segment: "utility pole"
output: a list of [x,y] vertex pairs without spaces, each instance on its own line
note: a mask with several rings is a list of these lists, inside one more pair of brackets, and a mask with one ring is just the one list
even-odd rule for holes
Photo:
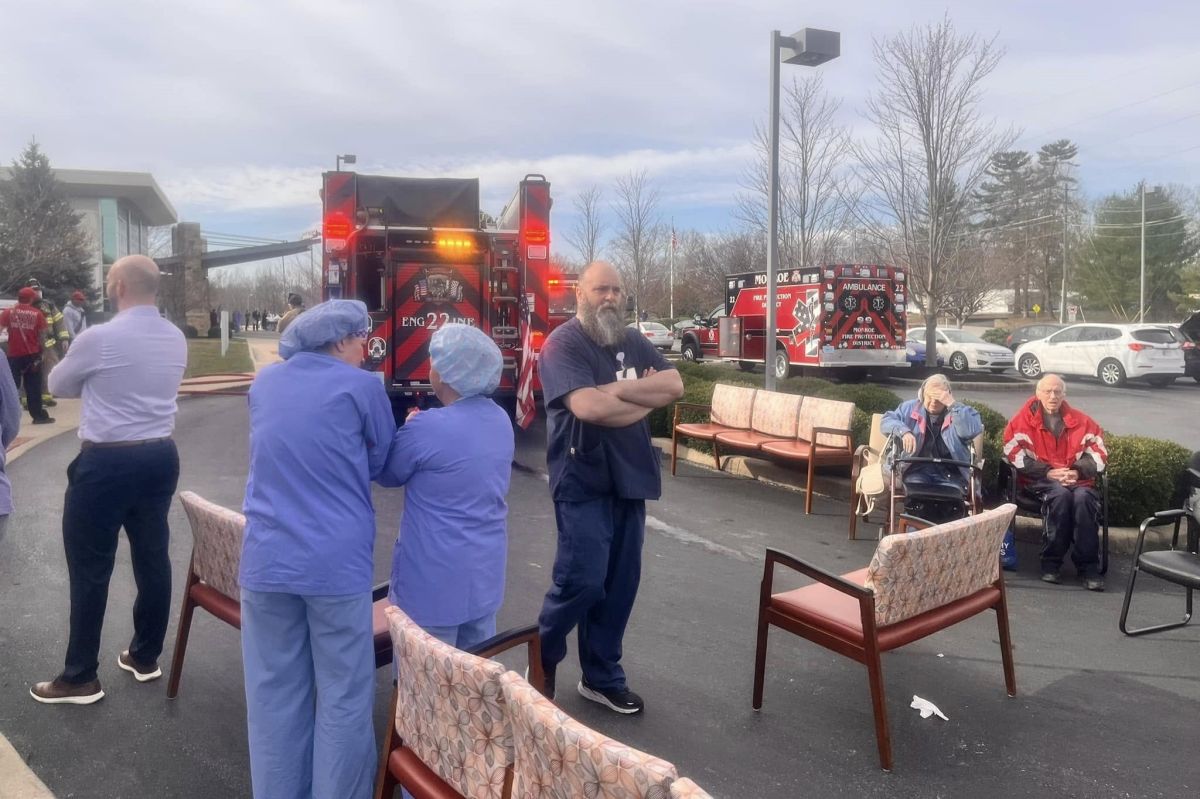
[[1145,213],[1145,183],[1143,179],[1139,185],[1141,196],[1141,230],[1140,253],[1140,279],[1138,323],[1144,322],[1145,303],[1144,299],[1145,293],[1145,228],[1146,224]]
[[1062,238],[1062,281],[1060,302],[1059,323],[1064,324],[1067,302],[1067,285],[1068,273],[1067,262],[1068,230],[1068,187],[1064,179],[1064,192]]

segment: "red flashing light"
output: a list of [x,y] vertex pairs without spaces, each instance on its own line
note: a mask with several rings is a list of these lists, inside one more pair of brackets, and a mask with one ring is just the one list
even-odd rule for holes
[[546,244],[549,240],[549,235],[548,230],[544,227],[526,229],[526,243],[531,244]]
[[349,237],[353,229],[350,219],[344,214],[340,212],[333,212],[326,217],[323,224],[323,235],[326,240],[330,240],[345,239]]
[[545,336],[543,332],[539,331],[533,331],[531,335],[531,343],[535,352],[540,350],[542,344]]

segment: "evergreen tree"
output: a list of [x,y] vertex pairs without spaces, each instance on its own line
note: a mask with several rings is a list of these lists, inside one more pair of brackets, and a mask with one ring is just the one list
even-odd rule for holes
[[1044,300],[1042,304],[1048,309],[1057,306],[1061,295],[1064,262],[1074,248],[1069,222],[1083,210],[1079,202],[1078,182],[1074,175],[1074,162],[1078,149],[1070,140],[1061,139],[1042,146],[1039,150],[1034,182],[1038,192],[1036,216],[1041,218],[1033,240],[1038,262],[1038,287]]
[[88,291],[93,290],[93,268],[90,239],[79,223],[81,216],[73,210],[55,178],[48,158],[35,142],[31,142],[18,159],[13,162],[8,180],[0,180],[0,292],[12,295],[31,278],[37,278],[51,297],[62,302],[70,292],[77,289]]
[[987,178],[976,193],[978,227],[988,240],[992,242],[1003,261],[1001,266],[1014,292],[1014,311],[1022,315],[1026,315],[1034,303],[1030,298],[1031,230],[1028,220],[1033,217],[1035,185],[1034,169],[1029,154],[1024,151],[1004,151],[993,155],[986,170]]
[[[1087,242],[1081,248],[1077,278],[1071,282],[1082,290],[1090,305],[1106,308],[1119,318],[1132,320],[1138,317],[1141,259],[1141,195],[1136,187],[1131,193],[1108,196],[1095,210],[1095,223]],[[1164,194],[1148,194],[1146,199],[1145,262],[1146,319],[1162,321],[1174,319],[1178,297],[1183,293],[1182,277],[1186,268],[1197,256],[1197,239],[1189,231],[1189,219],[1172,191]]]

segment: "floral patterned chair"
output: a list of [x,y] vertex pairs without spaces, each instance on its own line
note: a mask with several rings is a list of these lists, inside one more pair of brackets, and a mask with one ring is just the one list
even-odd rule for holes
[[[167,688],[167,698],[176,698],[195,607],[203,608],[222,621],[240,629],[240,591],[237,579],[240,564],[245,518],[242,514],[207,500],[189,490],[179,494],[193,534],[193,550],[183,593],[183,599]],[[373,589],[374,615],[373,626],[377,667],[391,662],[391,647],[383,614],[388,587],[385,583]]]
[[624,745],[584,726],[567,715],[514,672],[507,672],[501,678],[505,703],[511,719],[514,751],[514,797],[527,799],[670,799],[670,785],[678,776],[672,764]]
[[[883,537],[868,567],[838,576],[779,551],[768,549],[761,585],[752,705],[757,711],[762,705],[768,627],[774,625],[855,660],[867,666],[880,761],[886,771],[893,766],[882,675],[881,653],[901,647],[990,609],[996,612],[1004,675],[1008,696],[1015,696],[1016,688],[1004,582],[999,567],[998,553],[1003,536],[1017,509],[1008,503],[996,509],[915,532]],[[817,581],[811,585],[780,593],[772,593],[775,564],[786,566]]]
[[670,790],[670,795],[671,799],[713,799],[710,795],[688,778],[681,778],[671,783]]
[[[722,384],[716,384],[710,405],[682,402],[675,403],[672,433],[672,475],[676,474],[677,452],[679,438],[713,441],[717,434],[737,430],[750,430],[754,406],[758,392],[755,388]],[[708,411],[709,422],[683,422],[684,412],[694,414],[700,411]],[[714,457],[717,470],[721,469],[720,458],[714,443]]]
[[732,430],[717,433],[713,440],[714,453],[718,453],[720,444],[735,448],[757,450],[767,442],[792,441],[796,438],[801,407],[804,397],[800,395],[764,390],[758,392],[754,400],[750,430]]
[[851,429],[855,403],[805,396],[800,407],[796,437],[786,441],[766,441],[759,445],[760,451],[781,460],[807,463],[805,514],[811,514],[814,474],[816,466],[851,465],[854,458]]
[[500,634],[475,649],[483,655],[464,652],[431,637],[395,606],[385,609],[397,665],[397,682],[392,701],[392,719],[377,782],[376,797],[390,799],[401,785],[416,799],[506,799],[511,796],[513,754],[512,731],[499,681],[505,666],[486,657],[522,644],[529,645],[532,678],[541,685],[540,648],[536,626]]

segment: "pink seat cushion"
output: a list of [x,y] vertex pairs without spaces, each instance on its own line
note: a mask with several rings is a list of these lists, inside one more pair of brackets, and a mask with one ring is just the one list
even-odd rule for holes
[[[827,632],[856,646],[865,645],[859,600],[819,582],[799,589],[772,595],[770,602],[771,609],[807,625]],[[1001,593],[998,588],[990,587],[946,605],[890,625],[877,628],[879,647],[885,651],[905,645],[966,619],[996,604]],[[858,585],[865,585],[869,569],[865,568],[841,575],[842,579]]]

